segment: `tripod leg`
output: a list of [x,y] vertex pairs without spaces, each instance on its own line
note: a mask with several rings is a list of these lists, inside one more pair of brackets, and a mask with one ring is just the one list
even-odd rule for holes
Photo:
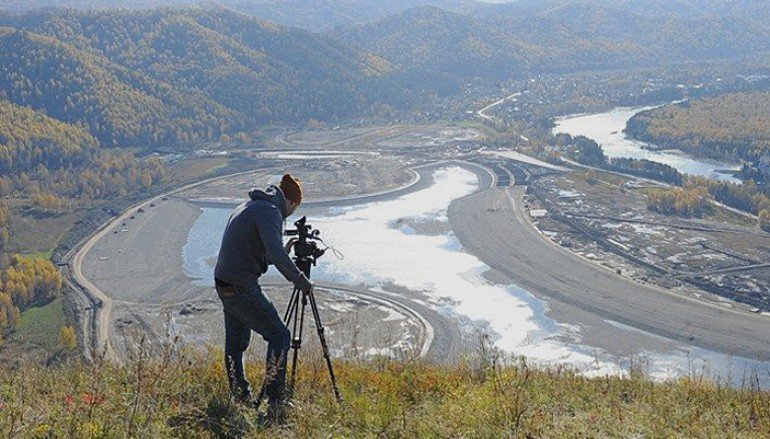
[[[314,295],[311,290],[309,297],[316,328],[322,348],[323,355],[325,359],[330,376],[331,381],[336,400],[339,402],[343,401],[340,395],[333,369],[329,352],[324,333],[325,329],[321,322],[320,316],[315,299]],[[303,312],[304,310],[304,302],[303,304]]]
[[298,315],[300,311],[299,306],[300,297],[302,293],[297,289],[295,289],[291,298],[290,308],[287,312],[288,320],[285,322],[288,327],[291,323],[291,332],[292,338],[290,347],[292,350],[292,367],[287,388],[287,394],[290,398],[293,395],[296,367],[299,351],[301,347],[301,327],[298,333]]
[[300,291],[295,288],[288,302],[286,311],[283,319],[284,323],[288,326],[289,321],[293,314],[296,310],[296,297],[299,292]]
[[292,337],[292,347],[293,351],[292,368],[289,383],[289,395],[293,395],[298,359],[299,349],[301,348],[304,323],[305,308],[307,303],[307,299],[305,293],[300,293],[302,297],[302,304],[300,309],[299,306],[299,294],[297,295],[295,304]]

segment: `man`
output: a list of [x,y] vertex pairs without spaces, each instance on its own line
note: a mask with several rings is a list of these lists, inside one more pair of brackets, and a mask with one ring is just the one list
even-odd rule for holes
[[[286,365],[290,340],[290,332],[279,316],[273,304],[263,293],[258,281],[260,276],[266,272],[269,264],[273,264],[283,276],[301,290],[307,292],[313,287],[290,258],[282,242],[284,220],[295,212],[302,199],[302,189],[298,180],[286,173],[278,186],[271,185],[265,190],[252,189],[249,193],[250,200],[237,207],[230,217],[224,233],[215,271],[215,282],[217,293],[223,304],[226,330],[225,360],[230,389],[236,401],[258,406],[262,395],[267,395],[269,403],[268,417],[282,416],[283,411]],[[244,373],[243,354],[250,342],[251,331],[258,333],[268,343],[264,385],[259,398],[255,398]]]

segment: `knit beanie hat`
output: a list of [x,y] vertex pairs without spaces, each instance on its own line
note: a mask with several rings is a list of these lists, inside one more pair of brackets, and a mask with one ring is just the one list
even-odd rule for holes
[[301,182],[290,174],[285,174],[282,179],[279,185],[280,188],[287,199],[295,202],[300,205],[302,198],[302,193]]

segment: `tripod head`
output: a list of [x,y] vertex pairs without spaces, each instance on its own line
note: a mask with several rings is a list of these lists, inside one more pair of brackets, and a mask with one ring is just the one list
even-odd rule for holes
[[285,230],[285,236],[296,236],[295,241],[292,245],[294,252],[294,260],[300,270],[309,278],[310,274],[310,267],[316,265],[317,259],[321,257],[326,252],[326,248],[319,248],[317,242],[324,242],[319,236],[321,231],[313,228],[307,221],[306,216],[305,216],[294,222],[295,230]]

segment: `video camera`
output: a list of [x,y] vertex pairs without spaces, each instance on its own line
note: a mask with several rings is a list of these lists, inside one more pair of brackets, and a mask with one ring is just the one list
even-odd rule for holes
[[317,242],[324,243],[320,236],[320,230],[314,228],[307,222],[306,215],[294,222],[295,230],[285,230],[285,236],[296,236],[297,238],[293,245],[295,258],[299,267],[301,263],[311,263],[316,266],[316,261],[326,252],[326,248],[319,248]]

